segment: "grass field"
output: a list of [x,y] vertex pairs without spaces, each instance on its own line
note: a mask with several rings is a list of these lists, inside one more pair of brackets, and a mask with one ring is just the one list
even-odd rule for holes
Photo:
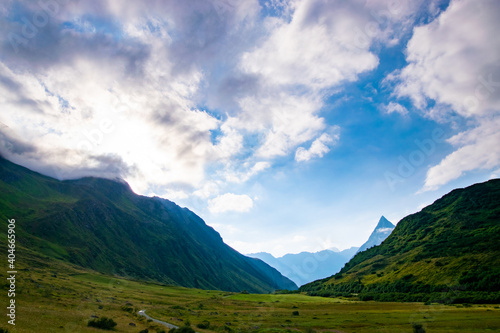
[[[147,328],[151,332],[161,332],[164,328],[152,323],[137,315],[137,311],[143,309],[152,317],[180,326],[188,322],[199,332],[304,332],[312,330],[322,332],[412,332],[412,323],[421,323],[427,332],[484,332],[500,330],[500,307],[495,305],[452,306],[438,305],[425,305],[421,303],[391,303],[357,302],[340,299],[313,297],[298,294],[286,295],[259,295],[199,290],[126,280],[102,275],[86,271],[61,263],[55,269],[46,267],[39,261],[31,261],[31,268],[23,268],[18,271],[16,302],[17,308],[15,328],[7,324],[7,318],[4,314],[0,327],[8,328],[10,332],[42,333],[47,332],[106,332],[98,329],[87,327],[87,323],[92,316],[109,317],[118,323],[115,330],[119,332],[139,332]],[[0,299],[3,309],[7,304],[7,293],[5,284]],[[210,323],[209,329],[200,329],[195,326],[206,321]]]

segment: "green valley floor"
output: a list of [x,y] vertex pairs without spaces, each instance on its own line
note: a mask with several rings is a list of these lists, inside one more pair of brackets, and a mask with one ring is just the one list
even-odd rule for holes
[[[352,301],[335,298],[313,297],[299,294],[273,295],[238,293],[192,289],[140,282],[106,276],[62,264],[56,269],[44,267],[43,262],[32,262],[32,267],[19,270],[18,275],[16,301],[16,327],[9,325],[4,314],[0,328],[6,328],[11,332],[42,333],[47,332],[107,332],[96,328],[87,327],[88,321],[94,316],[112,318],[117,324],[115,332],[139,332],[146,329],[151,333],[169,329],[142,318],[137,312],[144,309],[149,316],[179,326],[189,324],[198,332],[368,332],[413,332],[412,323],[421,324],[426,332],[440,333],[449,332],[490,332],[500,331],[500,305],[449,305],[414,303],[385,303]],[[5,287],[0,299],[3,309],[8,301]]]

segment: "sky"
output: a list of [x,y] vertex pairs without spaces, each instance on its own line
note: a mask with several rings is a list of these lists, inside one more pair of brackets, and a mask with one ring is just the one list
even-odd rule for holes
[[219,232],[226,243],[242,253],[269,252],[276,256],[332,248],[344,249],[364,243],[382,215],[395,223],[454,189],[500,176],[500,2],[496,0],[259,0],[155,0],[133,1],[103,0],[5,0],[0,5],[0,154],[9,160],[58,179],[74,179],[85,176],[125,179],[137,194],[166,198],[194,211]]

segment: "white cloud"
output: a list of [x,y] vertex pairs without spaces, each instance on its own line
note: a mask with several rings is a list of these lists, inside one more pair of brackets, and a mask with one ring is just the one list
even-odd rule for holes
[[437,165],[429,169],[425,183],[424,190],[432,190],[436,189],[450,181],[458,178],[468,171],[479,169],[487,170],[497,168],[500,164],[500,130],[500,118],[485,122],[475,128],[458,134],[447,140],[458,149],[450,154]]
[[392,102],[388,103],[390,104],[384,106],[383,108],[385,113],[388,114],[397,113],[401,115],[402,116],[407,116],[408,114],[408,110],[402,105],[398,103]]
[[[395,95],[410,98],[415,106],[420,109],[426,116],[439,122],[450,122],[455,126],[453,113],[469,120],[467,129],[447,140],[456,150],[447,156],[438,164],[428,170],[423,191],[436,189],[445,184],[460,177],[466,172],[478,169],[487,170],[497,168],[500,164],[500,136],[498,132],[500,125],[500,40],[496,37],[500,26],[498,18],[500,3],[494,0],[477,1],[469,0],[454,0],[438,19],[426,25],[416,27],[407,47],[407,56],[408,66],[388,77],[388,80],[398,82],[395,89]],[[429,100],[435,101],[435,105],[429,108]]]
[[[156,196],[164,198],[171,200],[184,199],[188,198],[188,194],[184,191],[180,190],[168,190],[160,194],[156,194],[157,195]],[[150,195],[155,195],[155,194],[151,193]]]
[[438,103],[451,105],[454,110],[465,117],[484,115],[500,109],[500,66],[498,65],[500,44],[497,34],[500,24],[498,20],[498,14],[500,10],[500,2],[493,0],[478,1],[468,0],[456,0],[451,2],[448,8],[438,19],[427,25],[416,27],[407,48],[407,60],[410,64],[402,70],[397,77],[402,81],[396,88],[396,94],[401,97],[406,96],[410,97],[416,106],[423,109],[427,107],[427,99],[433,99]]
[[357,74],[374,68],[378,62],[377,58],[366,49],[361,49],[352,43],[354,36],[349,28],[359,24],[347,16],[342,17],[340,11],[328,13],[322,13],[320,23],[308,23],[310,13],[310,1],[302,1],[298,6],[290,23],[286,23],[275,29],[269,39],[259,48],[243,56],[242,67],[245,72],[262,75],[267,83],[282,85],[303,85],[320,89],[326,87],[335,85],[344,80],[355,80]]
[[214,148],[215,148],[216,158],[226,159],[231,157],[240,152],[243,147],[243,135],[236,130],[227,125],[230,122],[227,122],[221,126],[221,129],[223,134],[216,144]]
[[250,162],[246,162],[242,164],[236,163],[230,163],[223,169],[219,173],[222,179],[232,183],[244,183],[254,176],[271,167],[271,164],[268,162],[259,161],[261,162],[256,162],[252,167]]
[[212,181],[206,181],[200,188],[193,192],[193,195],[205,199],[207,199],[214,196],[218,194],[220,189],[220,185],[218,182]]
[[253,206],[253,200],[249,196],[245,195],[239,195],[231,193],[225,193],[227,194],[220,195],[215,198],[210,200],[209,203],[208,208],[211,213],[221,213],[230,211],[241,212],[246,212],[250,211]]
[[335,1],[329,2],[313,0],[295,1],[293,16],[290,21],[282,21],[270,20],[269,27],[270,32],[269,37],[261,46],[243,55],[241,65],[244,71],[262,76],[265,82],[271,85],[304,85],[310,88],[319,89],[336,85],[345,80],[350,81],[355,80],[358,74],[374,68],[378,63],[377,57],[369,51],[370,43],[361,46],[355,43],[356,37],[355,28],[361,26],[370,20],[367,10],[358,4]]
[[333,137],[326,133],[324,133],[319,137],[315,140],[314,140],[309,149],[305,149],[304,147],[299,147],[296,151],[295,156],[295,161],[300,162],[308,161],[313,158],[321,157],[330,151],[330,146],[334,144],[338,141],[339,137],[338,130]]
[[380,228],[382,229],[377,229],[376,232],[379,233],[385,233],[389,232],[393,230],[393,228]]
[[263,139],[255,152],[256,157],[268,159],[289,154],[296,145],[310,140],[320,131],[325,127],[324,120],[315,114],[323,103],[317,98],[311,95],[301,96],[294,96],[293,94],[283,91],[276,90],[264,95],[257,95],[245,98],[240,101],[241,108],[244,113],[240,117],[238,126],[247,130],[255,132],[262,133]]

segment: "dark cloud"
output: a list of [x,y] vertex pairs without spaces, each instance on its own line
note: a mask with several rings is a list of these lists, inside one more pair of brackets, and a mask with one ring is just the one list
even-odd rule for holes
[[237,111],[239,107],[238,101],[247,96],[256,96],[262,88],[263,84],[260,77],[258,75],[238,73],[230,73],[229,75],[222,77],[219,82],[215,79],[211,81],[215,82],[206,89],[204,97],[207,101],[208,106],[213,109],[220,109],[230,114]]
[[112,16],[87,14],[77,19],[86,22],[93,27],[92,31],[86,31],[85,23],[79,23],[63,21],[63,9],[59,9],[58,15],[49,13],[38,6],[34,6],[32,2],[25,2],[12,3],[10,8],[3,8],[11,14],[0,26],[3,62],[13,68],[36,71],[45,70],[50,67],[62,64],[70,65],[76,58],[83,57],[90,59],[105,66],[123,64],[125,69],[124,74],[131,75],[141,75],[143,63],[150,57],[150,47],[132,38],[124,38],[119,26]]
[[184,110],[179,106],[172,104],[166,104],[158,107],[156,112],[152,113],[151,120],[156,125],[160,125],[164,130],[164,135],[159,139],[162,146],[176,146],[176,156],[181,159],[186,160],[192,159],[195,160],[199,157],[194,152],[197,146],[202,145],[210,140],[210,135],[208,131],[198,129],[190,123],[188,113],[193,112],[193,111]]
[[16,93],[22,89],[22,86],[16,81],[6,76],[0,74],[0,85],[4,86],[6,88],[10,91],[14,93]]
[[177,35],[169,52],[171,58],[177,65],[176,70],[181,71],[188,70],[195,64],[206,62],[214,57],[221,49],[229,31],[228,21],[222,16],[218,14],[211,2],[201,1],[194,2],[182,2],[183,5],[177,5],[175,9],[177,14],[174,18]]
[[231,76],[224,78],[218,87],[218,91],[220,95],[227,98],[230,97],[234,97],[239,98],[245,95],[253,95],[257,90],[259,86],[259,78],[257,75],[247,74],[240,74],[236,76]]
[[174,103],[170,103],[166,102],[154,108],[158,110],[152,114],[152,121],[157,124],[162,124],[166,126],[174,126],[182,120],[182,116],[179,114],[183,111],[180,106]]
[[[34,156],[30,159],[24,159],[21,164],[29,168],[41,173],[60,180],[77,179],[90,176],[111,179],[123,179],[137,171],[136,169],[126,164],[121,157],[111,154],[103,155],[90,155],[86,157],[85,163],[77,166],[72,166],[62,163],[55,163],[47,164],[47,162]],[[72,154],[74,154],[74,151],[54,151],[49,153],[51,157],[62,161]]]
[[22,107],[30,112],[34,112],[43,113],[43,108],[50,104],[46,101],[38,101],[31,98],[24,88],[21,83],[7,76],[0,73],[0,86],[6,88],[8,95],[4,96],[8,101],[14,105]]
[[[166,1],[162,2],[154,1],[149,11],[153,8],[164,15],[169,22],[169,33],[172,38],[172,43],[168,46],[167,57],[176,65],[173,70],[175,74],[182,74],[194,69],[204,68],[204,72],[209,72],[215,66],[230,67],[237,61],[237,57],[242,49],[248,47],[255,36],[245,29],[247,23],[254,13],[251,8],[259,8],[258,2],[253,0],[242,2],[235,0],[192,0],[190,1]],[[247,9],[242,15],[242,8]]]
[[6,125],[0,124],[0,155],[4,156],[19,155],[32,154],[36,154],[39,150],[32,144],[30,144],[7,134],[9,129]]
[[66,161],[80,159],[82,153],[72,150],[62,148],[47,150],[37,147],[35,143],[28,142],[13,134],[9,127],[0,122],[0,155],[11,161],[43,174],[60,180],[69,179],[75,179],[87,176],[92,176],[112,179],[119,178],[124,178],[138,171],[135,167],[127,165],[120,156],[113,154],[90,155],[84,156],[85,163],[71,166],[66,163]]

